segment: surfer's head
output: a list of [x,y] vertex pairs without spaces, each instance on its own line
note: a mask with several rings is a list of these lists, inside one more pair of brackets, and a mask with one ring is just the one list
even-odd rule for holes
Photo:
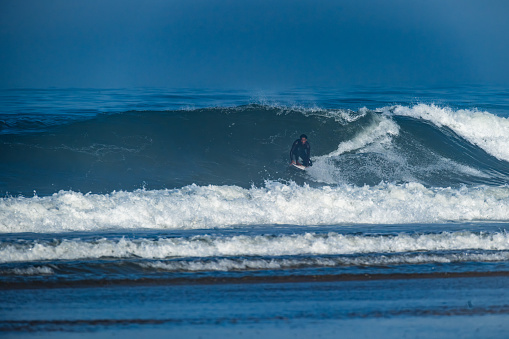
[[307,136],[304,134],[303,133],[300,137],[301,142],[304,143],[307,141]]

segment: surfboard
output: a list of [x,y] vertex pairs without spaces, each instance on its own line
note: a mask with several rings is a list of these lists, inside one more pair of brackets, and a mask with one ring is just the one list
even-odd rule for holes
[[306,168],[306,167],[302,165],[292,164],[290,165],[301,170],[305,170]]

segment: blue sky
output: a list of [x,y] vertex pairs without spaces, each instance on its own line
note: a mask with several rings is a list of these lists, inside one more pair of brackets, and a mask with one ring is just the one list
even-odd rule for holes
[[509,1],[495,0],[431,0],[341,1],[189,0],[185,1],[83,0],[0,0],[0,88],[37,87],[83,87],[106,88],[151,86],[215,88],[268,88],[305,86],[383,85],[416,86],[462,84],[509,84]]

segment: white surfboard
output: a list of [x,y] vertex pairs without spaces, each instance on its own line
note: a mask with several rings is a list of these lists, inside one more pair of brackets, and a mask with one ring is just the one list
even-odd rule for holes
[[305,166],[296,164],[292,164],[290,165],[301,170],[305,170],[306,168]]

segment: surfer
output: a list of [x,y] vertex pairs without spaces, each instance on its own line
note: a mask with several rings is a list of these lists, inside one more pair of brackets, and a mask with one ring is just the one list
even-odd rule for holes
[[294,164],[301,165],[299,162],[299,157],[302,159],[303,165],[307,167],[312,166],[312,163],[310,159],[310,145],[305,134],[302,134],[299,139],[295,140],[295,141],[292,145],[290,152],[291,163]]

